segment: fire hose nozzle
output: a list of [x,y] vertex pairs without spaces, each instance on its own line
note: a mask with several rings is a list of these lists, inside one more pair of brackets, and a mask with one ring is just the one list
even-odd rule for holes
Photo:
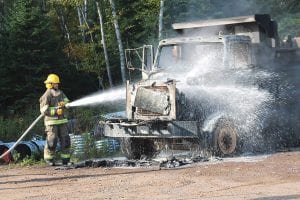
[[68,108],[66,109],[70,108],[70,103],[66,103],[68,104],[65,104],[65,108]]
[[57,107],[58,109],[61,108],[67,108],[71,107],[70,104],[71,103],[59,102]]

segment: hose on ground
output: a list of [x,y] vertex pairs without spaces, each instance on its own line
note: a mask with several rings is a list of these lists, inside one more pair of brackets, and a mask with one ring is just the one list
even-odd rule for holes
[[44,115],[45,114],[40,114],[27,129],[22,135],[15,143],[12,147],[1,155],[0,158],[1,159],[9,153],[14,150],[14,149],[22,140],[28,133],[36,124]]

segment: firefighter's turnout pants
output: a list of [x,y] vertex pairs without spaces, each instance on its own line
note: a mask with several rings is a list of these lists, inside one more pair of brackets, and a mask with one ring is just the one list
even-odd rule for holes
[[67,128],[67,124],[65,123],[66,124],[52,125],[46,125],[45,129],[46,135],[46,143],[44,149],[44,159],[47,160],[54,160],[55,156],[55,151],[57,147],[58,141],[59,138],[60,143],[60,147],[57,148],[61,148],[60,155],[61,159],[64,164],[68,163],[70,160],[70,138],[68,134]]

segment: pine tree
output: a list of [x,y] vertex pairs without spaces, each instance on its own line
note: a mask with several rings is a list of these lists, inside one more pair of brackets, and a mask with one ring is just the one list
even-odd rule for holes
[[52,68],[58,65],[59,52],[57,49],[57,43],[54,36],[51,32],[49,19],[41,9],[37,2],[28,0],[17,0],[4,18],[4,24],[2,32],[2,48],[3,56],[1,60],[1,77],[6,81],[1,81],[1,85],[0,89],[3,96],[0,100],[1,106],[13,106],[14,109],[19,109],[30,102],[35,101],[43,88],[43,81],[46,77],[47,73],[51,72]]

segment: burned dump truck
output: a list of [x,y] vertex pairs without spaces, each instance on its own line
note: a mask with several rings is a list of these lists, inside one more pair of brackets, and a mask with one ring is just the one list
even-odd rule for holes
[[269,15],[256,15],[172,24],[178,36],[160,41],[155,58],[151,46],[144,46],[140,68],[129,63],[129,69],[138,69],[141,73],[141,80],[126,83],[126,112],[121,115],[112,115],[99,123],[103,126],[103,134],[108,137],[120,138],[122,151],[130,158],[139,158],[143,155],[152,156],[162,150],[175,149],[188,149],[194,152],[201,152],[205,151],[220,156],[230,156],[242,152],[270,148],[280,148],[277,144],[292,145],[299,145],[299,121],[298,90],[299,82],[296,77],[297,67],[300,67],[298,47],[281,47],[277,30],[277,23],[271,19]]

